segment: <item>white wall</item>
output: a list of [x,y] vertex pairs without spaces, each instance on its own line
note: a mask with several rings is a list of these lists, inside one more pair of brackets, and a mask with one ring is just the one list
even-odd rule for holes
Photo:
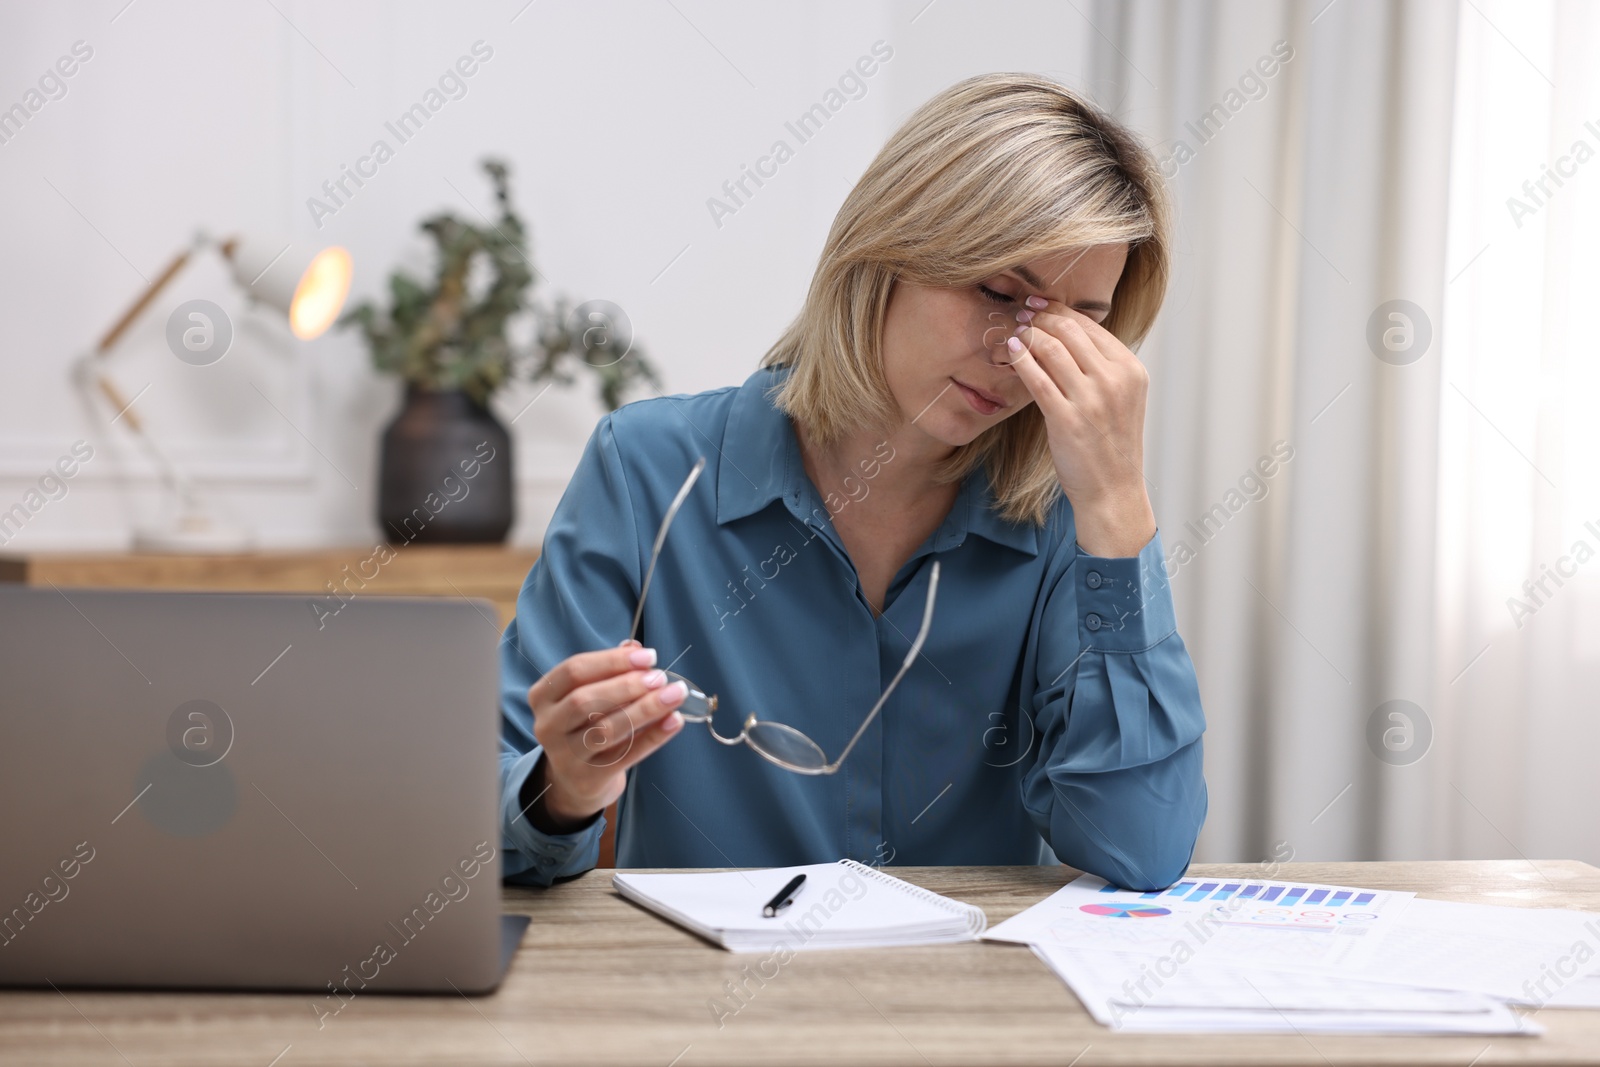
[[[85,5],[10,5],[0,10],[0,109],[16,104],[78,40],[94,53],[0,150],[0,510],[11,505],[78,438],[93,442],[98,455],[5,549],[125,548],[135,525],[158,519],[165,497],[125,428],[81,404],[68,369],[196,231],[282,233],[297,249],[338,242],[355,256],[355,298],[381,294],[396,263],[426,272],[429,243],[414,228],[421,217],[446,209],[470,218],[492,202],[476,161],[491,153],[513,162],[516,202],[532,228],[541,294],[610,299],[626,309],[672,393],[741,382],[798,307],[836,206],[887,136],[920,101],[968,73],[1031,68],[1079,85],[1093,28],[1070,5],[961,3],[955,0],[777,5],[690,0],[595,3],[313,3],[301,0],[232,4],[110,0]],[[372,373],[358,337],[342,331],[305,344],[233,293],[217,261],[203,260],[172,285],[118,350],[112,372],[136,407],[179,461],[263,546],[358,545],[375,537],[377,437],[398,406],[398,385]],[[520,517],[512,539],[535,544],[601,408],[588,385],[553,389],[516,422]],[[164,346],[162,328],[173,306],[199,296],[221,303],[237,325],[233,350],[210,368],[183,365]],[[799,146],[783,125],[816,102],[879,39],[895,53],[812,141]],[[401,146],[384,128],[480,40],[494,53],[414,139]],[[796,155],[720,228],[705,202],[782,137]],[[336,214],[315,225],[306,201],[383,137],[396,153]],[[499,398],[506,419],[535,394],[520,386]]]

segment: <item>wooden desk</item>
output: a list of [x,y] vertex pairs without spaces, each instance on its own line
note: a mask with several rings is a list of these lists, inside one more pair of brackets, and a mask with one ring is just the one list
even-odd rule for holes
[[[547,891],[509,889],[506,908],[534,918],[502,989],[488,998],[358,996],[319,1033],[309,995],[6,992],[0,995],[0,1065],[174,1064],[303,1067],[320,1064],[639,1064],[662,1067],[708,1064],[813,1065],[1124,1064],[1488,1065],[1600,1063],[1600,1011],[1540,1011],[1548,1035],[1539,1038],[1166,1035],[1118,1035],[1093,1022],[1063,983],[1022,946],[986,943],[893,950],[798,953],[719,1029],[708,1003],[766,957],[725,953],[625,902],[610,888],[610,871],[598,870]],[[1576,862],[1459,862],[1284,865],[1281,878],[1414,890],[1428,897],[1517,906],[1556,906],[1600,910],[1600,869]],[[1075,874],[1067,868],[898,868],[908,880],[983,907],[994,924],[1049,894]],[[1197,866],[1191,873],[1207,877],[1259,876],[1257,865]]]

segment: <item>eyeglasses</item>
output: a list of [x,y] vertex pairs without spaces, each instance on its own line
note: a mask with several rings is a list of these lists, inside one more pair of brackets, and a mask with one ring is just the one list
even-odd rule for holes
[[[763,758],[789,771],[809,775],[829,775],[835,773],[864,734],[921,650],[930,628],[941,564],[936,559],[931,566],[921,626],[900,668],[839,756],[830,762],[821,747],[800,731],[782,723],[762,721],[753,712],[748,716],[739,734],[730,737],[719,734],[712,721],[719,702],[716,695],[708,695],[687,678],[671,671],[664,671],[669,684],[678,680],[684,683],[688,694],[677,710],[688,722],[705,722],[712,737],[724,745],[746,744]],[[654,543],[629,637],[638,633],[644,602],[670,524],[707,463],[703,455],[698,460],[665,513]]]

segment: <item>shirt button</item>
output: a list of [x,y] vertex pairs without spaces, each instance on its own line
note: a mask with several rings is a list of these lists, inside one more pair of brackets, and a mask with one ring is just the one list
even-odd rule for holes
[[1102,579],[1098,572],[1090,571],[1086,575],[1086,584],[1089,589],[1098,589],[1102,584]]
[[1088,613],[1085,618],[1085,624],[1088,630],[1092,631],[1096,631],[1101,628],[1102,622],[1101,617],[1095,613]]

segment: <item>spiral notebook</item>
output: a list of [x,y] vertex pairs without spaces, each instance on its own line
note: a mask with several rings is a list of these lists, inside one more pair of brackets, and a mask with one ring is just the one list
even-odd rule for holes
[[[982,909],[948,898],[849,859],[840,862],[748,871],[613,874],[613,885],[624,897],[733,952],[763,952],[786,946],[790,950],[908,946],[959,942],[976,939],[988,925]],[[808,876],[792,905],[772,918],[762,917],[763,906],[797,874]]]

